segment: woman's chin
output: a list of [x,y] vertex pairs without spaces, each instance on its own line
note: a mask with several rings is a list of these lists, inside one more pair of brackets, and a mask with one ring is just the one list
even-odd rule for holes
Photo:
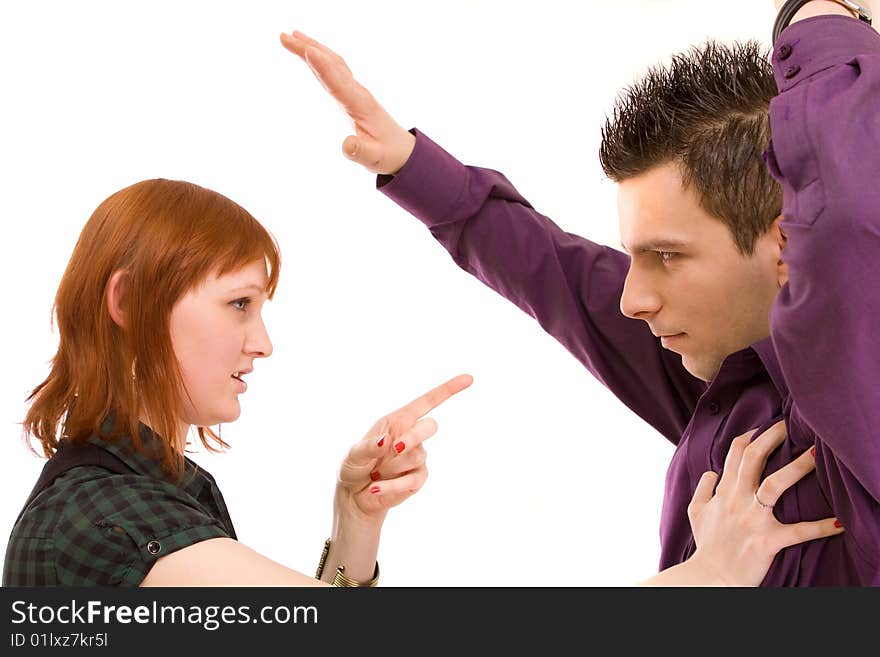
[[235,421],[241,416],[241,408],[237,401],[227,409],[219,411],[200,417],[198,422],[192,423],[197,426],[210,427],[215,427],[221,424],[227,424]]

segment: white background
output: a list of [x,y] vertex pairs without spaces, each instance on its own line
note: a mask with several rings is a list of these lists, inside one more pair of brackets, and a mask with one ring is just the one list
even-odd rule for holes
[[44,378],[58,342],[48,316],[57,285],[83,224],[100,201],[124,186],[151,177],[182,178],[216,190],[245,206],[279,239],[284,260],[276,299],[263,311],[276,351],[251,374],[240,420],[222,428],[230,453],[194,455],[219,481],[241,541],[286,565],[311,575],[330,527],[335,468],[346,450],[377,418],[457,373],[473,374],[475,384],[432,414],[441,430],[428,442],[430,477],[421,492],[388,515],[379,556],[384,586],[628,585],[655,572],[659,553],[658,528],[665,472],[674,447],[615,399],[529,317],[460,270],[421,224],[374,189],[374,178],[339,153],[349,123],[302,63],[279,45],[278,33],[299,28],[341,52],[357,76],[404,127],[417,126],[465,163],[500,169],[537,208],[568,230],[617,247],[615,188],[602,174],[597,157],[600,128],[617,92],[653,64],[706,39],[757,39],[767,47],[774,14],[772,0],[519,2],[497,0],[264,2],[4,2],[0,11],[0,184],[3,214],[4,370],[0,385],[2,488],[0,499],[0,555],[9,530],[42,465],[20,439],[27,393]]

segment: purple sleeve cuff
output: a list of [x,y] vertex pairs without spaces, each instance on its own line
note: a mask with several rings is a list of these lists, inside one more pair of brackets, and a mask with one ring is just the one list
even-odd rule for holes
[[772,55],[772,63],[779,92],[784,92],[814,74],[839,64],[851,62],[857,54],[877,54],[880,50],[880,35],[869,25],[863,21],[839,15],[821,15],[799,21],[786,28],[780,35]]
[[467,181],[468,175],[466,167],[438,145],[416,129],[409,131],[416,136],[416,144],[410,157],[399,172],[395,175],[378,175],[376,184],[377,189],[403,208],[418,218],[430,228],[453,220],[454,210],[458,204]]

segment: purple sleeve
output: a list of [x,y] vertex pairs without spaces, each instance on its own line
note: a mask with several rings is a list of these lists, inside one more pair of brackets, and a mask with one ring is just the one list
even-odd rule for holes
[[784,201],[782,226],[789,240],[782,255],[789,268],[789,282],[782,288],[770,314],[772,340],[793,399],[795,418],[816,433],[817,471],[836,515],[848,530],[845,536],[876,564],[880,550],[880,300],[880,36],[867,24],[842,16],[820,16],[795,23],[781,34],[772,59],[780,93],[771,103],[772,143],[766,157],[771,172],[783,185]]
[[420,132],[414,131],[417,137],[414,152],[396,177],[380,176],[377,184],[383,193],[421,220],[461,267],[533,317],[609,389],[663,435],[676,445],[705,386],[684,369],[678,355],[663,349],[644,323],[624,317],[619,308],[620,296],[630,260],[625,254],[566,232],[534,210],[503,175],[493,170],[463,165]]

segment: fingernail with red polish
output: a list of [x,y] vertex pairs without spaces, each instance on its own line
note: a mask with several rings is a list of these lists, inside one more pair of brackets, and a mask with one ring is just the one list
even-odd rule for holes
[[378,447],[382,447],[384,443],[386,435],[382,434],[379,438],[376,443]]
[[374,486],[370,488],[370,492],[374,494],[378,493],[380,491],[380,487],[378,486]]
[[405,443],[401,441],[401,442],[396,443],[394,446],[395,451],[399,454],[400,453],[405,449]]
[[815,457],[815,447],[812,447],[810,451],[811,456],[814,457]]
[[378,480],[381,476],[379,472],[378,471],[374,471],[369,474],[371,480],[374,481]]
[[834,523],[835,528],[842,528],[843,526],[841,522],[839,520],[835,520]]

